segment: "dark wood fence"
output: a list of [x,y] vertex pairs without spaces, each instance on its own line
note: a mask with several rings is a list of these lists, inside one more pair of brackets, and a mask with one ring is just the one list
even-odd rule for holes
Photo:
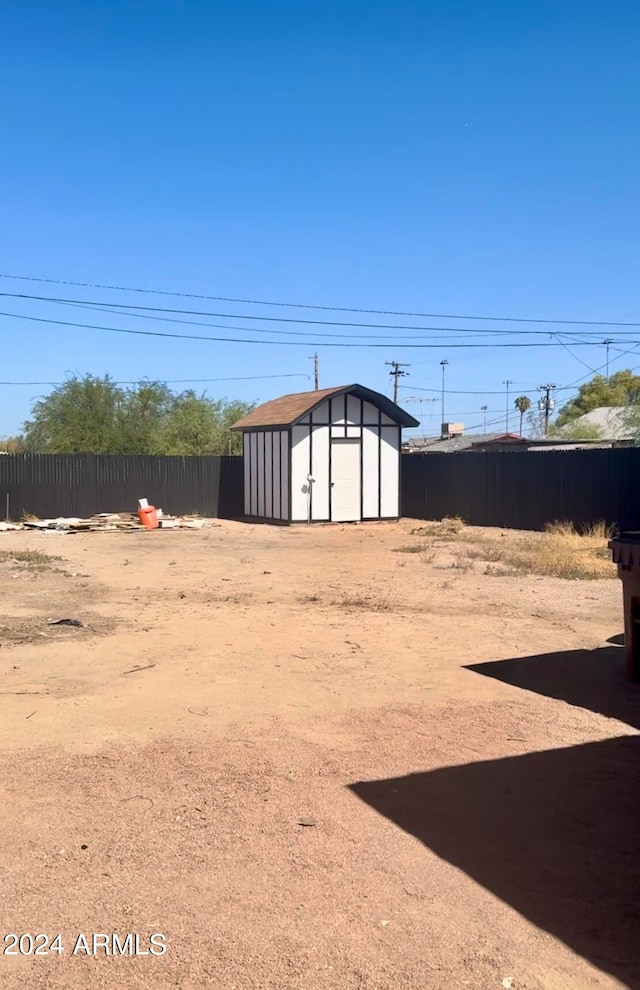
[[26,512],[42,517],[73,516],[87,517],[99,512],[136,511],[139,498],[144,497],[168,514],[198,513],[210,517],[235,518],[243,513],[243,461],[241,457],[171,457],[96,455],[80,455],[0,455],[0,519],[6,515],[8,496],[9,517],[17,521]]
[[580,526],[601,520],[624,529],[640,529],[640,448],[622,448],[566,451],[415,454],[402,456],[402,512],[406,517],[436,520],[449,516],[459,516],[472,525],[541,530],[547,522],[569,520]]
[[[546,452],[417,454],[402,456],[402,514],[407,517],[436,520],[448,516],[460,516],[470,524],[536,530],[553,520],[570,520],[578,525],[603,520],[624,529],[640,529],[640,448]],[[167,513],[200,513],[210,517],[243,518],[243,459],[239,457],[159,457],[95,455],[0,455],[0,519],[5,515],[8,494],[10,518],[19,519],[25,511],[41,517],[88,516],[101,511],[135,511],[138,499],[144,497]]]

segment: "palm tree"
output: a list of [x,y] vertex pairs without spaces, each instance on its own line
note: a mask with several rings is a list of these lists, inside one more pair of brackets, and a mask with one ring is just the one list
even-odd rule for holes
[[515,399],[514,405],[520,416],[520,435],[522,435],[523,416],[531,407],[531,401],[528,396],[523,395]]

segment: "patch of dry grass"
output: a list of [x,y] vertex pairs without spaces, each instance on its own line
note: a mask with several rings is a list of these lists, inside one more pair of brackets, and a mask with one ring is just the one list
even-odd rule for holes
[[410,535],[415,536],[429,536],[435,538],[450,539],[468,528],[463,520],[459,517],[448,517],[442,520],[427,522],[423,525],[410,531]]
[[29,567],[40,568],[48,567],[52,566],[54,562],[60,560],[60,557],[49,555],[37,550],[3,550],[0,550],[0,562],[14,562],[24,564]]
[[428,543],[464,543],[469,567],[460,563],[461,557],[457,556],[452,567],[458,570],[468,570],[473,560],[500,567],[487,567],[485,573],[494,576],[509,576],[532,574],[577,580],[590,580],[616,577],[616,571],[611,562],[607,542],[611,535],[611,528],[600,521],[578,530],[571,522],[559,521],[548,524],[543,533],[504,532],[467,527],[462,520],[456,518],[428,524],[412,531],[412,535],[427,537]]
[[386,596],[376,596],[361,594],[345,594],[341,598],[332,602],[333,605],[349,609],[372,611],[390,611],[393,607],[390,599]]

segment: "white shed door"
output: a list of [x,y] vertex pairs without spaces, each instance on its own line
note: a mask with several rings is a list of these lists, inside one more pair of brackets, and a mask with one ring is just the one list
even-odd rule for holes
[[361,517],[360,506],[361,502],[360,453],[360,439],[333,439],[331,443],[331,515],[332,521],[358,521]]

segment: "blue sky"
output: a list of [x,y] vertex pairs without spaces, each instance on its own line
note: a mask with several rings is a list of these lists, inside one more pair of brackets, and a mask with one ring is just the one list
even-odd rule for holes
[[[3,4],[0,70],[3,104],[1,273],[220,296],[426,313],[640,322],[638,294],[640,10],[634,1],[590,2],[374,0],[247,2],[195,0],[74,0],[17,2]],[[223,313],[224,317],[184,316],[191,320],[237,328],[260,326],[265,333],[192,327],[18,298],[0,299],[2,348],[0,379],[9,382],[61,381],[70,372],[111,373],[117,380],[217,378],[274,374],[311,375],[313,351],[320,354],[321,386],[357,382],[390,393],[389,360],[411,363],[401,396],[439,397],[441,359],[447,362],[447,417],[482,424],[481,405],[504,427],[504,380],[517,395],[547,381],[569,385],[603,362],[604,348],[547,336],[480,337],[505,328],[613,336],[611,368],[640,365],[640,353],[620,356],[640,335],[640,330],[326,313],[0,279],[0,291]],[[263,400],[311,386],[303,377],[193,385],[211,395]],[[129,335],[23,320],[20,316],[168,332],[250,337],[270,344],[177,340]],[[0,385],[0,436],[15,433],[45,386]],[[256,315],[445,328],[457,331],[361,329],[252,321]],[[550,342],[556,347],[454,349],[453,342]],[[321,346],[370,332],[383,348]],[[440,401],[422,406],[427,432],[437,431]],[[401,334],[438,346],[411,350]],[[279,328],[311,335],[284,337]]]

